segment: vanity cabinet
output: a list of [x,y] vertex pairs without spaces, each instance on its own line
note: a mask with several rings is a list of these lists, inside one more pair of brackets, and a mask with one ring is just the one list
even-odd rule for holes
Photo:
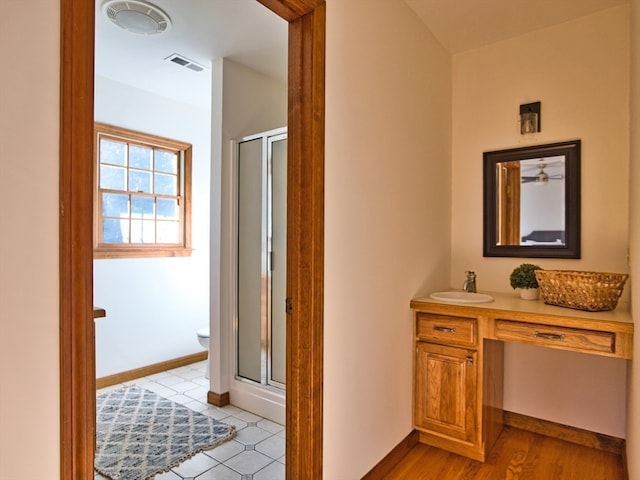
[[[423,442],[483,461],[495,438],[501,429],[501,420],[498,428],[492,428],[488,420],[496,421],[492,412],[496,411],[494,399],[500,397],[500,405],[497,405],[498,417],[502,416],[501,403],[501,374],[499,386],[492,380],[485,383],[491,389],[499,389],[500,396],[481,388],[486,366],[501,372],[502,358],[501,344],[487,345],[478,341],[482,317],[446,315],[435,313],[418,312],[415,317],[414,408],[414,426],[420,433],[420,438]],[[485,350],[491,351],[490,359],[484,359]],[[492,409],[483,407],[492,404]]]
[[539,301],[521,300],[514,295],[492,294],[494,302],[483,304],[461,305],[426,298],[413,300],[410,304],[414,311],[414,384],[413,421],[421,442],[481,461],[485,460],[503,428],[503,390],[504,342],[516,342],[610,357],[631,359],[633,337],[633,323],[627,307],[623,306],[611,312],[588,312],[547,305]]
[[416,349],[415,372],[415,426],[429,432],[436,432],[450,438],[474,444],[476,438],[477,410],[476,392],[477,378],[477,354],[475,350],[433,344],[426,342],[418,342]]

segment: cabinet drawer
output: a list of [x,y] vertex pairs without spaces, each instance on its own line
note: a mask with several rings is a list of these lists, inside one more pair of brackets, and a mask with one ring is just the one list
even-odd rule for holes
[[475,318],[465,318],[442,315],[430,314],[418,314],[417,319],[416,335],[421,340],[441,343],[471,346],[475,346],[476,342],[476,337],[477,323]]
[[540,324],[528,323],[505,320],[495,320],[495,335],[498,340],[515,341],[550,347],[587,352],[602,352],[611,353],[615,352],[615,333],[551,326]]

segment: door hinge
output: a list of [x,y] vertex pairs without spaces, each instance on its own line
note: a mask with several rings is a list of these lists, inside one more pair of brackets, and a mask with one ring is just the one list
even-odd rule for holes
[[293,309],[292,300],[290,297],[286,297],[285,302],[285,310],[286,314],[292,314]]

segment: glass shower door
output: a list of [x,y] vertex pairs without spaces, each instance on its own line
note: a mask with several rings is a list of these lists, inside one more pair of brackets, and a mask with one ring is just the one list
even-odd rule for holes
[[287,144],[286,133],[279,131],[250,137],[240,142],[238,152],[238,195],[237,218],[238,243],[237,326],[237,376],[261,384],[284,388],[286,381],[286,321],[285,308],[286,286],[286,217],[287,173],[286,156]]

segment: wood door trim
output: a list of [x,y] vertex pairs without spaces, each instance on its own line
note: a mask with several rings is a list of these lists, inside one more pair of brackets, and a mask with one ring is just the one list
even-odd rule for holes
[[[288,295],[293,299],[294,309],[288,320],[287,375],[287,480],[317,479],[322,477],[322,421],[324,233],[324,76],[326,11],[324,0],[258,0],[289,22],[289,138],[288,147],[291,188],[288,194],[288,239],[292,252],[288,262]],[[93,156],[94,4],[85,0],[61,0],[60,227],[60,392],[61,412],[60,478],[66,480],[92,480],[95,433],[95,376],[93,306],[93,193]]]
[[325,0],[256,0],[287,21],[292,22],[314,11],[315,9],[324,5]]
[[286,409],[286,480],[322,479],[323,322],[324,290],[324,127],[325,101],[324,93],[325,55],[325,4],[291,22],[289,32],[289,83],[287,224],[287,296],[291,301],[292,310],[287,314]]
[[93,280],[93,158],[93,72],[95,3],[84,0],[61,0],[61,30],[60,185],[59,261],[60,277],[60,399],[61,408],[60,479],[93,479],[95,429],[95,370],[92,284]]

